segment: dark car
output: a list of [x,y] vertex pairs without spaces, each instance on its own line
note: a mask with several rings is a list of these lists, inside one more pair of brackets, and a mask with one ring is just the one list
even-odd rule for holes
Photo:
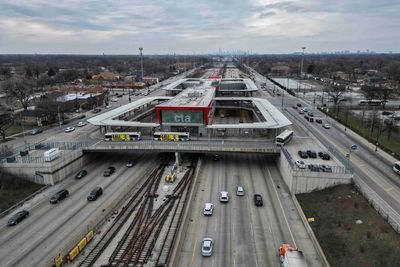
[[128,163],[126,165],[126,167],[130,168],[135,166],[136,165],[136,161],[132,160],[128,161]]
[[87,171],[86,170],[83,170],[79,171],[75,177],[76,179],[80,179],[87,175]]
[[93,113],[97,113],[101,112],[101,109],[99,108],[95,108],[94,110],[93,108]]
[[330,160],[330,155],[328,153],[322,152],[318,152],[318,156],[324,160]]
[[263,206],[263,200],[261,195],[259,194],[255,194],[254,197],[254,201],[256,206]]
[[91,191],[88,197],[87,198],[88,201],[95,201],[98,197],[102,195],[103,191],[101,187],[99,186],[97,187]]
[[29,212],[25,210],[21,210],[23,211],[18,212],[12,216],[9,220],[7,224],[9,226],[14,226],[16,225],[23,220],[29,216]]
[[315,116],[314,115],[313,112],[308,112],[308,116],[311,117]]
[[316,119],[315,121],[320,124],[322,124],[322,119]]
[[311,158],[317,158],[317,153],[316,152],[311,150],[307,150],[307,155]]
[[111,166],[109,167],[104,171],[103,175],[106,177],[111,176],[115,171],[115,167]]
[[301,107],[303,105],[301,103],[297,103],[296,105],[297,107]]
[[50,203],[52,204],[56,204],[58,203],[67,197],[68,197],[69,193],[69,191],[64,189],[54,194],[50,199]]
[[325,172],[332,173],[332,169],[331,166],[327,165],[319,165],[319,169],[323,172]]
[[81,115],[77,116],[77,119],[82,119],[86,117],[86,115],[84,114],[79,114]]
[[308,158],[308,153],[304,151],[299,150],[298,153],[298,154],[300,157],[301,158],[306,159],[304,158]]
[[318,165],[310,164],[309,163],[308,167],[310,171],[315,172],[320,172],[320,169]]
[[220,158],[219,155],[213,155],[213,161],[219,161]]
[[43,130],[39,128],[35,129],[34,128],[31,132],[31,135],[36,135],[43,132]]

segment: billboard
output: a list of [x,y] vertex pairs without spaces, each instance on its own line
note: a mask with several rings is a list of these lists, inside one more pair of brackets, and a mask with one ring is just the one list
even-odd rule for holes
[[180,124],[204,124],[203,113],[202,111],[198,111],[178,110],[162,110],[162,119],[163,123]]

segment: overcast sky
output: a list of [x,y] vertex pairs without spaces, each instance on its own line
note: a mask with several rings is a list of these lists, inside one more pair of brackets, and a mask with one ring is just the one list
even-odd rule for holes
[[196,53],[206,53],[221,50],[241,50],[259,53],[289,53],[301,50],[301,46],[307,46],[306,52],[349,50],[353,51],[370,49],[380,52],[400,52],[400,0],[313,0],[291,1],[231,0],[189,0],[185,1],[169,0],[91,0],[87,1],[69,0],[0,0],[0,53],[62,53],[85,54],[129,54],[138,53],[138,47],[143,46],[145,54]]

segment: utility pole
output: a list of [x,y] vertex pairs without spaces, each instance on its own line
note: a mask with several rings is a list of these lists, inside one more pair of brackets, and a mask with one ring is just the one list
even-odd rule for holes
[[139,47],[140,54],[141,60],[141,81],[143,82],[144,73],[143,68],[143,52],[142,54],[143,48],[141,47]]
[[307,47],[302,47],[302,51],[301,66],[300,73],[300,77],[303,77],[303,68],[304,56],[304,52],[306,48]]

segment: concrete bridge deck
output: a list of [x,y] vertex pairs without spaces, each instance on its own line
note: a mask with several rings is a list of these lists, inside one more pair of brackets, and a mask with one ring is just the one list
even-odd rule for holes
[[206,153],[258,153],[277,156],[280,155],[280,150],[273,141],[244,141],[222,140],[217,141],[199,140],[195,140],[184,142],[172,142],[148,140],[141,140],[143,141],[131,142],[115,142],[99,141],[96,143],[82,147],[84,152],[104,152],[121,151],[125,150],[130,151],[146,151],[175,152]]

